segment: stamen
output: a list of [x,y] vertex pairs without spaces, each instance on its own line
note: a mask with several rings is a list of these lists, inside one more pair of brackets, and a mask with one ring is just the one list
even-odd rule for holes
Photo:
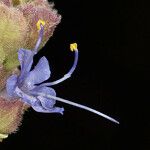
[[39,19],[36,25],[37,25],[38,32],[40,29],[41,31],[41,25],[44,26],[45,25],[45,21],[44,21],[40,19]]
[[55,81],[48,83],[44,83],[39,86],[50,86],[55,85],[62,82],[67,79],[71,77],[72,74],[76,68],[78,61],[78,54],[79,56],[78,52],[77,45],[75,42],[74,44],[70,44],[70,50],[75,52],[74,58],[74,62],[71,68],[68,72],[67,74],[66,74],[61,78]]
[[47,98],[56,100],[70,105],[78,107],[82,109],[84,109],[91,112],[96,114],[109,120],[115,123],[119,124],[119,122],[111,117],[108,116],[96,110],[86,106],[73,102],[70,101],[62,98],[56,97],[51,95],[47,95],[43,93],[34,93],[36,94]]
[[70,50],[72,51],[76,51],[77,49],[77,43],[73,43],[71,44],[70,45]]
[[39,20],[36,25],[37,25],[37,28],[39,32],[38,40],[37,40],[34,50],[32,51],[36,54],[41,43],[43,37],[44,31],[44,29],[45,21],[41,20]]

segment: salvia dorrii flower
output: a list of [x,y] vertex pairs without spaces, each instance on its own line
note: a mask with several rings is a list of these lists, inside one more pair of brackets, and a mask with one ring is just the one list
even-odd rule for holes
[[[39,49],[45,44],[48,39],[52,34],[56,26],[60,21],[60,17],[57,12],[52,10],[52,5],[49,5],[47,1],[41,0],[28,1],[24,0],[3,0],[3,6],[5,3],[5,7],[11,7],[17,8],[17,11],[20,11],[24,18],[27,23],[27,28],[25,36],[23,36],[25,44],[19,47],[25,47],[25,49],[22,48],[18,50],[18,59],[21,66],[21,71],[17,70],[11,69],[16,67],[15,60],[17,63],[17,59],[13,56],[9,64],[9,60],[10,54],[14,54],[14,50],[12,53],[7,52],[7,56],[4,51],[0,52],[0,55],[4,57],[0,59],[2,66],[6,68],[6,73],[8,69],[9,70],[13,70],[13,74],[7,80],[6,86],[6,90],[4,89],[0,96],[0,119],[3,123],[0,126],[0,141],[8,137],[8,134],[13,133],[17,128],[20,123],[21,118],[24,111],[30,106],[37,112],[48,113],[59,113],[63,114],[64,108],[60,108],[55,106],[56,101],[58,101],[72,105],[92,112],[97,114],[113,122],[120,123],[112,118],[100,112],[86,106],[72,102],[68,100],[62,98],[56,97],[56,93],[54,89],[49,86],[51,86],[59,83],[69,78],[74,71],[76,67],[78,60],[78,51],[76,43],[70,45],[70,49],[75,53],[74,61],[73,65],[67,74],[66,74],[61,78],[55,81],[48,83],[41,83],[47,80],[50,76],[50,70],[49,66],[48,61],[46,57],[42,57],[34,68],[35,69],[31,70],[34,55],[36,55]],[[10,66],[14,58],[14,66]],[[36,41],[37,37],[39,39]],[[18,29],[15,30],[18,31]],[[10,33],[10,31],[7,32]]]
[[74,62],[72,67],[67,74],[66,74],[61,78],[55,81],[48,83],[41,83],[46,80],[50,77],[50,71],[48,62],[46,58],[47,57],[42,57],[32,71],[31,68],[33,61],[33,57],[37,52],[37,50],[41,42],[42,36],[43,36],[44,26],[44,21],[38,20],[40,21],[36,24],[40,26],[39,37],[36,45],[33,51],[31,51],[24,49],[20,49],[18,52],[18,58],[20,62],[21,68],[21,70],[20,75],[13,75],[8,78],[6,88],[7,88],[7,92],[10,97],[17,98],[17,97],[22,99],[21,100],[31,106],[34,110],[38,112],[51,113],[56,112],[54,113],[59,113],[63,114],[64,109],[63,108],[55,107],[55,101],[60,101],[80,108],[88,110],[116,123],[120,123],[119,122],[112,118],[104,114],[86,106],[79,104],[57,97],[55,92],[53,88],[48,87],[59,83],[69,78],[74,71],[77,65],[78,59],[78,52],[77,45],[76,43],[72,44],[71,45],[71,50],[75,52],[75,57]]
[[8,134],[15,132],[20,124],[24,111],[30,106],[25,103],[16,99],[9,97],[5,91],[6,81],[10,75],[15,74],[20,74],[17,68],[19,62],[17,53],[20,48],[23,47],[27,49],[33,49],[36,43],[36,39],[38,38],[38,31],[36,27],[36,24],[39,19],[45,20],[46,24],[45,23],[45,28],[40,46],[37,50],[40,50],[52,35],[55,28],[59,23],[62,18],[53,7],[55,6],[51,3],[51,4],[46,0],[0,0],[0,34],[1,32],[0,41],[0,141],[8,136]]
[[30,105],[35,110],[39,112],[47,112],[45,113],[52,112],[56,112],[63,113],[63,108],[55,107],[54,108],[55,100],[46,98],[41,96],[37,96],[33,94],[39,92],[56,96],[54,89],[50,88],[51,87],[37,85],[35,84],[39,84],[46,80],[50,77],[50,71],[48,61],[46,58],[47,57],[42,57],[39,61],[38,63],[32,71],[31,70],[30,72],[33,61],[33,57],[37,52],[37,50],[41,42],[43,34],[43,27],[42,27],[39,34],[39,38],[35,47],[33,51],[28,50],[24,49],[20,49],[18,52],[18,58],[20,62],[21,68],[21,70],[20,75],[13,75],[8,78],[6,86],[8,95],[15,98],[20,97],[23,101],[24,102]]

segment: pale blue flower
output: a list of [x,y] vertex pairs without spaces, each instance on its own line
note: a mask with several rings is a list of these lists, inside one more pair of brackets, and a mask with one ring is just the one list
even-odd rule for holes
[[32,51],[23,49],[20,49],[18,52],[18,57],[20,62],[21,68],[21,72],[19,76],[15,75],[10,76],[7,81],[7,85],[6,86],[8,95],[12,97],[20,97],[25,103],[29,104],[32,108],[38,112],[54,112],[63,113],[64,108],[55,107],[55,100],[42,97],[43,96],[37,96],[32,93],[38,92],[41,92],[46,94],[50,94],[51,95],[56,96],[56,93],[54,89],[50,88],[51,87],[37,85],[48,79],[50,76],[50,71],[48,62],[46,58],[47,57],[42,57],[39,61],[37,65],[35,66],[33,70],[31,70],[31,65],[32,67],[34,53]]
[[47,98],[43,96],[39,95],[36,94],[38,93],[42,93],[56,97],[56,93],[54,89],[47,86],[51,86],[59,83],[69,78],[74,71],[77,65],[78,59],[78,51],[75,51],[75,57],[73,65],[67,74],[63,77],[55,81],[48,83],[41,83],[43,82],[50,78],[50,74],[51,74],[48,61],[44,56],[42,57],[32,71],[31,69],[33,62],[33,58],[37,51],[42,40],[44,29],[44,28],[41,24],[41,28],[39,32],[39,37],[35,46],[34,50],[20,49],[18,52],[18,57],[20,64],[21,68],[20,75],[13,75],[11,76],[7,79],[6,88],[8,96],[15,98],[19,97],[24,102],[30,105],[35,111],[39,112],[52,113],[52,112],[59,113],[63,114],[64,108],[55,107],[56,100],[51,98]]
[[47,57],[42,57],[32,71],[31,69],[33,62],[33,58],[36,53],[39,46],[40,45],[43,34],[43,26],[41,26],[41,30],[40,31],[38,40],[34,50],[33,51],[24,49],[20,49],[18,52],[18,57],[21,67],[20,75],[13,75],[8,78],[7,81],[6,87],[8,96],[13,97],[20,97],[22,101],[23,101],[31,106],[35,111],[39,112],[43,112],[48,113],[57,112],[63,114],[64,109],[62,108],[56,107],[54,106],[56,101],[54,99],[44,98],[45,97],[35,95],[34,93],[39,92],[56,96],[56,94],[55,90],[49,87],[43,85],[41,86],[39,85],[50,77],[50,70],[48,62],[49,61],[45,58]]
[[74,53],[74,61],[73,65],[67,74],[66,74],[61,78],[55,81],[48,83],[41,83],[43,82],[50,78],[50,70],[48,61],[46,57],[42,57],[32,71],[31,69],[33,62],[33,58],[35,54],[36,54],[42,39],[44,29],[42,25],[39,33],[39,37],[35,47],[34,50],[19,49],[18,53],[18,57],[21,67],[20,75],[13,75],[9,77],[7,81],[6,88],[8,96],[15,98],[19,98],[24,102],[31,106],[35,111],[39,112],[48,113],[52,113],[54,112],[63,114],[64,108],[55,107],[56,100],[57,101],[58,101],[72,105],[89,111],[101,116],[113,122],[118,123],[120,123],[119,122],[112,118],[98,111],[86,106],[76,103],[72,102],[68,100],[57,97],[56,98],[56,93],[54,89],[49,87],[50,86],[57,84],[69,78],[74,71],[77,65],[78,59],[78,52],[77,45],[76,43],[72,44],[71,45],[70,49],[75,52]]

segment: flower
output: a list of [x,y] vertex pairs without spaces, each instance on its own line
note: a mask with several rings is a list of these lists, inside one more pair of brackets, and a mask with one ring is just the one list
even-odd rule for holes
[[22,49],[22,47],[18,52],[18,57],[21,67],[21,71],[19,75],[14,74],[7,79],[6,88],[8,96],[12,97],[13,98],[21,98],[22,101],[27,104],[31,106],[35,111],[40,112],[50,113],[54,112],[63,114],[64,108],[54,107],[56,100],[52,98],[48,98],[41,95],[37,95],[37,93],[42,93],[56,97],[56,93],[55,90],[47,86],[55,85],[69,78],[74,71],[77,65],[78,59],[78,55],[77,44],[75,43],[70,45],[71,49],[71,50],[75,51],[75,57],[73,65],[67,74],[63,77],[55,81],[49,83],[45,83],[41,84],[43,82],[47,80],[50,76],[50,70],[48,60],[43,56],[39,61],[32,71],[30,71],[32,66],[33,60],[34,55],[36,54],[41,43],[43,37],[44,31],[45,22],[43,20],[39,20],[37,23],[37,27],[39,30],[39,36],[35,46],[33,50]]
[[[0,142],[8,136],[8,135],[17,131],[18,127],[21,123],[23,115],[25,111],[30,106],[18,97],[14,98],[13,96],[9,96],[5,93],[6,89],[6,82],[10,75],[15,74],[19,74],[20,72],[17,67],[19,64],[17,57],[17,53],[19,48],[23,47],[26,49],[33,49],[35,44],[38,37],[38,31],[36,28],[36,24],[37,20],[42,19],[40,20],[45,20],[46,24],[45,25],[45,30],[43,34],[42,39],[39,39],[34,50],[38,49],[39,50],[41,49],[52,35],[56,27],[60,23],[61,17],[54,8],[52,4],[51,4],[46,0],[1,0],[0,3],[0,34],[1,32],[0,41],[0,98]],[[38,42],[42,44],[38,48]],[[40,95],[38,98],[41,99]],[[55,101],[53,99],[53,104]]]
[[54,107],[56,100],[65,103],[84,109],[94,113],[103,117],[109,120],[118,124],[119,124],[119,122],[112,118],[98,111],[86,106],[76,103],[70,101],[62,98],[56,97],[56,95],[55,90],[47,86],[55,85],[69,78],[74,71],[77,65],[78,59],[78,52],[77,45],[78,44],[74,43],[70,45],[70,50],[75,52],[75,56],[73,65],[67,74],[66,74],[61,78],[55,81],[48,83],[42,83],[50,77],[50,71],[48,62],[46,58],[47,57],[42,57],[39,61],[38,63],[32,71],[31,70],[30,72],[33,61],[33,57],[37,52],[39,46],[41,42],[44,30],[43,24],[44,26],[45,24],[46,23],[41,20],[39,20],[37,24],[38,28],[40,23],[40,28],[39,37],[35,47],[33,51],[31,51],[24,49],[20,49],[18,53],[18,58],[20,62],[21,66],[21,71],[20,75],[12,75],[12,76],[8,78],[6,86],[7,92],[10,97],[16,98],[20,97],[22,101],[30,105],[35,111],[40,112],[50,113],[54,112],[63,114],[64,108]]
[[43,27],[41,24],[41,29],[39,34],[39,38],[36,45],[34,50],[33,51],[25,49],[20,49],[18,52],[18,57],[21,67],[21,71],[20,75],[13,75],[8,78],[6,86],[7,92],[7,94],[11,97],[15,98],[19,97],[23,100],[22,101],[30,105],[35,111],[40,112],[50,113],[55,112],[63,114],[64,109],[63,108],[55,107],[55,100],[47,98],[40,96],[36,96],[34,93],[40,92],[54,96],[56,96],[56,94],[55,90],[49,87],[45,86],[41,86],[39,85],[50,77],[50,71],[48,61],[44,56],[42,57],[34,68],[35,69],[31,70],[34,55],[36,54],[39,46],[40,45],[43,34]]
[[39,61],[38,63],[32,71],[30,71],[33,61],[33,56],[35,55],[33,51],[22,49],[21,48],[18,52],[18,56],[21,66],[21,72],[19,76],[15,75],[10,76],[8,80],[7,79],[7,84],[6,86],[8,95],[12,97],[18,97],[22,98],[23,102],[27,103],[28,104],[35,110],[38,112],[54,112],[63,113],[64,108],[54,107],[55,103],[55,100],[42,97],[43,96],[37,96],[32,93],[40,92],[51,95],[56,96],[55,90],[51,88],[50,87],[37,85],[48,79],[50,76],[50,71],[48,62],[46,58],[47,57],[42,57]]

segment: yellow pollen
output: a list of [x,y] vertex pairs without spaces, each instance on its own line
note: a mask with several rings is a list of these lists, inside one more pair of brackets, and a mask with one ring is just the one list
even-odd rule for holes
[[71,44],[70,45],[70,50],[72,51],[76,51],[77,49],[77,43],[73,43]]
[[44,26],[45,25],[45,21],[44,21],[40,19],[39,19],[36,25],[39,32],[40,28],[41,30],[41,25]]

